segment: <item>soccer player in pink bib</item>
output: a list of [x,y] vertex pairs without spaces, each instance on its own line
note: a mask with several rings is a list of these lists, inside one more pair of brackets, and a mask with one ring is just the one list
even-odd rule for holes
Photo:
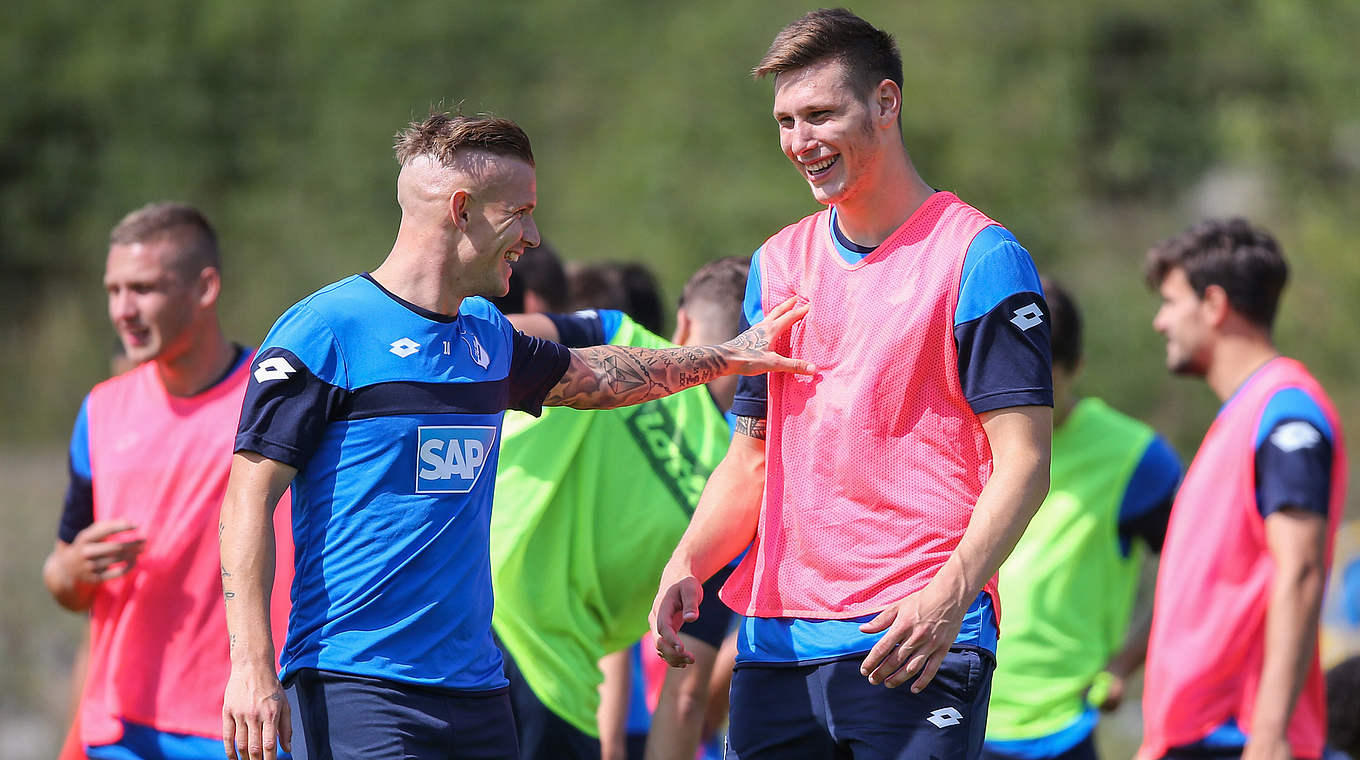
[[[221,757],[222,693],[228,679],[230,660],[217,551],[218,513],[226,488],[232,448],[253,352],[225,338],[216,311],[222,283],[216,233],[200,211],[180,203],[153,203],[129,214],[112,230],[104,277],[110,319],[130,360],[139,366],[94,386],[80,408],[70,446],[70,480],[54,548],[42,569],[45,585],[62,607],[90,614],[90,648],[88,672],[79,709],[80,741],[90,759],[184,760]],[[273,587],[271,606],[281,634],[287,614],[293,545],[280,541],[283,569]],[[288,500],[274,515],[279,526],[290,524]]]
[[1288,270],[1280,248],[1273,236],[1241,219],[1203,222],[1152,249],[1147,256],[1147,281],[1162,297],[1152,326],[1167,339],[1167,367],[1174,373],[1202,377],[1223,403],[1188,470],[1172,509],[1157,582],[1144,688],[1144,739],[1138,758],[1242,758],[1246,760],[1316,759],[1322,756],[1326,725],[1324,686],[1316,648],[1321,602],[1347,483],[1346,459],[1339,417],[1327,394],[1301,363],[1280,355],[1270,333]]
[[792,295],[812,308],[789,334],[790,355],[815,362],[816,376],[741,384],[733,407],[740,420],[728,454],[709,480],[695,516],[663,574],[653,614],[660,656],[681,667],[691,659],[674,632],[697,615],[702,583],[750,545],[721,594],[743,616],[731,700],[728,758],[976,758],[981,751],[999,613],[994,575],[1047,492],[1053,402],[1048,314],[1032,259],[1009,232],[953,194],[934,190],[915,172],[900,133],[902,62],[892,37],[844,9],[809,13],[780,32],[754,73],[774,76],[774,109],[782,149],[824,208],[768,238],[753,258],[744,310],[748,322]]

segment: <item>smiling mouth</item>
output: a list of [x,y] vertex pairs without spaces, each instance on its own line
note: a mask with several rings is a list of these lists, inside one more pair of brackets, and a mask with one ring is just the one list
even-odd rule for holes
[[809,176],[814,178],[825,174],[831,167],[837,163],[839,159],[839,155],[835,155],[818,162],[804,165],[805,170]]

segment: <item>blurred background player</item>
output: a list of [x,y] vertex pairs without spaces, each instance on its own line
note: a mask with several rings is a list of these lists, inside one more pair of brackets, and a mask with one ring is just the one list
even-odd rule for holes
[[1098,398],[1079,396],[1075,387],[1083,364],[1081,315],[1069,292],[1046,276],[1041,282],[1050,313],[1053,362],[1054,427],[1050,490],[1043,504],[999,573],[999,589],[1005,601],[1005,635],[999,638],[984,755],[988,760],[1095,760],[1093,735],[1098,710],[1114,710],[1123,698],[1126,679],[1143,665],[1151,608],[1130,626],[1145,550],[1160,551],[1182,466],[1168,443],[1145,424],[1112,409]]
[[1326,672],[1327,708],[1327,736],[1328,748],[1322,760],[1360,760],[1360,654],[1342,661]]
[[1322,755],[1326,726],[1323,678],[1318,659],[1319,610],[1348,480],[1341,422],[1327,394],[1301,363],[1281,355],[1270,337],[1279,299],[1287,280],[1287,264],[1275,238],[1242,219],[1207,220],[1150,249],[1146,262],[1147,282],[1162,298],[1152,326],[1166,339],[1166,365],[1172,373],[1203,378],[1223,404],[1187,471],[1172,511],[1158,575],[1145,678],[1142,759],[1197,757],[1316,760]]
[[[492,569],[497,601],[493,623],[505,653],[522,753],[525,758],[587,758],[624,756],[624,728],[631,682],[627,650],[644,632],[655,579],[692,513],[706,478],[726,449],[731,432],[723,414],[730,405],[736,380],[724,378],[630,409],[591,412],[551,408],[536,420],[522,415],[507,417],[492,522]],[[739,259],[723,259],[706,264],[686,283],[671,343],[648,331],[621,308],[589,309],[570,314],[517,315],[510,319],[523,331],[569,345],[695,346],[736,336],[747,264]],[[659,301],[652,276],[624,278],[624,267],[599,263],[573,273],[572,303],[619,307]],[[692,692],[679,689],[658,723],[676,740],[697,744],[699,723],[687,720],[703,711],[702,690],[680,710],[679,694]],[[727,614],[714,597],[713,619],[684,632],[697,648],[714,651],[726,630]],[[608,671],[604,699],[599,694],[603,669]],[[591,296],[592,282],[608,283]]]
[[[79,712],[80,740],[91,758],[220,758],[221,692],[230,666],[215,540],[240,402],[249,377],[250,351],[226,339],[216,313],[223,280],[216,234],[200,211],[180,203],[153,203],[129,214],[112,230],[104,277],[109,313],[130,368],[93,388],[81,406],[70,446],[70,481],[54,550],[44,565],[44,584],[61,605],[90,615],[90,652]],[[276,584],[273,604],[281,629],[287,614],[288,573]],[[289,521],[287,504],[278,512],[281,525]]]
[[568,311],[568,282],[565,268],[555,249],[544,239],[536,246],[526,249],[523,255],[511,264],[512,274],[507,295],[488,299],[504,314],[555,312]]

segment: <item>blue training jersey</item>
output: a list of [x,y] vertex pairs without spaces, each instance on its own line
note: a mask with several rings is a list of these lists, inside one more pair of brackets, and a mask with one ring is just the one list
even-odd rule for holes
[[356,275],[324,288],[283,313],[262,343],[245,398],[236,450],[256,452],[298,469],[292,495],[296,570],[288,636],[280,654],[283,679],[301,668],[316,668],[453,690],[482,691],[506,686],[501,657],[491,637],[492,590],[489,561],[489,525],[503,411],[510,407],[537,414],[548,391],[560,380],[570,360],[566,347],[522,335],[484,298],[464,298],[456,316],[432,313],[388,293],[367,275]]
[[[1049,325],[1039,275],[1029,254],[1006,228],[994,225],[982,230],[973,240],[965,256],[953,326],[961,386],[971,407],[977,414],[1016,406],[1053,404],[1051,357],[1048,339]],[[867,653],[883,634],[862,634],[858,627],[874,615],[845,620],[814,620],[794,618],[745,618],[738,635],[738,664],[805,664]],[[998,626],[990,597],[981,592],[967,611],[956,645],[978,647],[995,653]],[[739,416],[765,418],[767,409],[767,386],[765,376],[740,378],[732,410]],[[743,307],[742,330],[764,318],[759,250],[752,261]],[[830,226],[836,251],[852,265],[874,250],[853,243],[840,232],[834,207]],[[1029,312],[1043,305],[1038,315]]]

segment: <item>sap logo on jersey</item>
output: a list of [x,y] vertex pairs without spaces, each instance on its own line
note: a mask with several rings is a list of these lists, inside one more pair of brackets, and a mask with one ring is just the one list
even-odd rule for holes
[[496,437],[497,428],[487,426],[420,426],[418,430],[418,456],[415,487],[416,493],[468,493],[476,485]]

